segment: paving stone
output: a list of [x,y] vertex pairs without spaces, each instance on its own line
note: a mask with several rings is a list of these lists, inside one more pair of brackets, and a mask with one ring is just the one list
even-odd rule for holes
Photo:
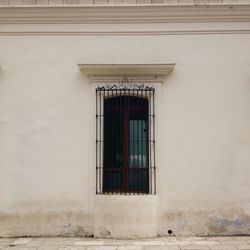
[[[26,238],[12,239],[0,238],[0,250],[209,250],[250,250],[250,237],[180,237],[163,238],[140,240],[127,240],[95,239],[91,240],[87,238],[64,238],[57,237],[53,238]],[[9,246],[10,244],[14,246]]]
[[106,246],[88,246],[84,249],[89,250],[116,250],[117,248],[117,246],[110,246],[104,245]]
[[223,245],[225,246],[217,245],[212,245],[214,246],[209,246],[209,249],[212,250],[235,250],[238,249],[234,246],[230,245]]
[[135,246],[136,245],[132,246],[134,245],[130,245],[126,246],[117,246],[117,250],[142,250],[143,248],[143,246],[137,246],[139,245]]
[[193,245],[188,245],[180,246],[180,249],[183,250],[205,250],[209,249],[209,247],[204,245],[195,245],[191,244]]
[[36,248],[35,247],[31,247],[17,246],[11,246],[3,248],[3,250],[36,250]]
[[43,245],[46,241],[45,239],[33,239],[26,244],[25,245],[29,247],[39,247]]
[[50,246],[46,245],[48,246],[42,246],[35,249],[39,250],[58,250],[58,246]]
[[84,250],[87,248],[83,247],[76,247],[68,246],[66,247],[59,247],[58,250]]
[[149,241],[146,240],[142,241],[136,241],[135,240],[134,245],[152,245],[150,246],[159,245],[165,245],[165,242],[163,241],[155,241],[157,240],[153,241]]
[[18,239],[10,243],[11,246],[21,245],[29,243],[32,239],[33,238],[22,238]]
[[245,240],[236,240],[238,239],[235,240],[222,241],[220,240],[221,245],[222,244],[235,245],[244,245],[249,243]]
[[192,241],[193,244],[198,245],[219,245],[221,244],[217,241],[210,240],[212,241],[208,240],[200,240],[198,241]]
[[210,240],[223,241],[231,241],[234,239],[231,237],[226,237],[218,236],[214,237],[215,236],[211,237],[205,237],[209,240],[212,239]]
[[74,245],[79,246],[88,246],[86,245],[90,246],[93,246],[104,245],[104,241],[76,241],[74,244]]
[[243,245],[235,245],[236,249],[241,250],[250,250],[250,245],[249,244],[245,244]]
[[66,239],[59,238],[57,238],[53,240],[52,239],[46,240],[43,245],[44,246],[67,246],[69,242],[69,241],[64,240]]
[[250,237],[248,236],[233,236],[229,237],[222,237],[224,238],[228,238],[232,240],[247,240],[245,241],[249,240]]
[[173,242],[166,242],[166,245],[182,245],[180,246],[191,245],[192,243],[192,241],[187,240],[179,241],[177,240],[176,242],[172,241]]
[[133,241],[127,240],[105,240],[104,243],[104,245],[108,245],[110,246],[117,245],[115,246],[124,245],[133,245]]
[[180,250],[180,247],[178,246],[145,246],[144,245],[143,250]]
[[0,244],[9,244],[14,241],[12,240],[14,239],[5,238],[0,238]]

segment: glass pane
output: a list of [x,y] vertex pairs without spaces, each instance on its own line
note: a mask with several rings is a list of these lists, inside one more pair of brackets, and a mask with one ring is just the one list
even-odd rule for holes
[[129,120],[129,167],[132,168],[146,168],[147,166],[147,121],[142,119],[139,119],[135,120]]
[[118,189],[122,187],[122,172],[117,172],[105,171],[104,174],[104,185],[105,189],[109,189],[111,190]]
[[108,112],[105,114],[104,131],[104,167],[107,168],[122,168],[123,166],[123,115],[122,113],[114,112]]
[[143,171],[141,172],[130,172],[129,175],[129,189],[131,189],[138,192],[146,192],[148,188],[148,176],[147,172]]

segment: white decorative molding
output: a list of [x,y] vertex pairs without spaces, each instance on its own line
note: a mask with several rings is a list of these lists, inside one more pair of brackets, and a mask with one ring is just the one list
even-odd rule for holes
[[42,36],[100,36],[104,35],[113,36],[117,36],[156,35],[184,35],[207,34],[250,34],[250,22],[195,22],[191,23],[151,23],[149,26],[147,23],[123,24],[38,24],[34,25],[26,24],[0,24],[0,36],[33,36],[37,35]]
[[115,24],[120,23],[154,23],[177,22],[218,22],[233,21],[246,22],[250,21],[250,4],[217,4],[213,5],[188,5],[144,6],[70,6],[31,7],[4,7],[0,8],[0,24],[7,23],[17,24],[24,23],[34,24],[37,23],[48,23],[52,24],[67,23],[79,23],[84,24],[89,23],[96,24],[111,23]]
[[105,35],[109,36],[150,35],[178,35],[223,34],[250,34],[250,5],[236,4],[229,5],[225,4],[218,4],[214,5],[178,5],[156,6],[76,6],[72,7],[66,6],[34,7],[8,7],[0,8],[0,36],[97,36],[101,36]]
[[107,82],[119,82],[125,75],[129,79],[131,79],[136,82],[144,81],[148,81],[152,82],[157,81],[157,82],[161,81],[172,72],[175,67],[174,62],[170,64],[78,64],[79,69],[88,76],[92,83],[98,81]]

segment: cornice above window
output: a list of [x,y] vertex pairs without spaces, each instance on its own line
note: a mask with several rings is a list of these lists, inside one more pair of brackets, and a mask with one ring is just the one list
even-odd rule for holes
[[167,64],[78,64],[79,69],[88,76],[91,81],[106,81],[110,82],[114,81],[116,82],[121,79],[125,76],[134,80],[142,81],[160,81],[171,73],[175,67],[175,63],[169,63]]

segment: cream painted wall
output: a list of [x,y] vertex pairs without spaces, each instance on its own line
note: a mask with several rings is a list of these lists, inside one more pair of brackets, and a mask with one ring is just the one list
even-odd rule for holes
[[[193,35],[117,36],[0,36],[0,43],[0,231],[0,236],[35,235],[94,235],[98,237],[145,237],[161,235],[167,235],[167,230],[171,228],[176,235],[238,234],[250,232],[250,71],[250,34],[194,34]],[[157,84],[156,99],[157,179],[157,194],[146,196],[95,196],[95,86],[77,67],[77,63],[101,63],[105,64],[120,63],[165,63],[174,61],[177,65],[171,75],[161,84]]]

